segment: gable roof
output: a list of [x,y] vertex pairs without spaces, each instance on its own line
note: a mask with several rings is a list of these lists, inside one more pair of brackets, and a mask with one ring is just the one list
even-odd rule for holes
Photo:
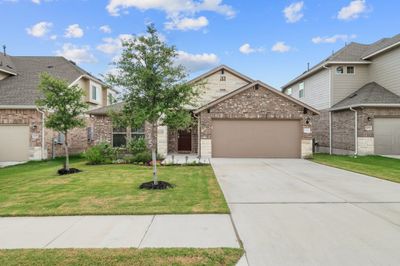
[[225,70],[242,79],[250,83],[254,81],[254,80],[247,76],[242,74],[239,72],[225,65],[221,65],[217,67],[216,67],[205,73],[189,81],[189,83],[194,83],[201,80],[206,78],[217,72],[218,72],[224,69]]
[[371,64],[371,61],[368,60],[369,58],[394,47],[400,44],[400,33],[390,38],[384,38],[374,43],[370,44],[362,44],[354,42],[347,45],[311,68],[287,83],[282,88],[284,89],[305,78],[321,70],[325,67],[331,64],[339,64],[343,63],[352,64]]
[[106,106],[91,110],[86,112],[87,114],[96,115],[108,115],[109,112],[118,112],[122,110],[124,105],[124,102],[120,102],[118,103],[117,103]]
[[16,71],[16,75],[0,80],[0,106],[35,106],[35,102],[39,95],[37,88],[40,81],[40,73],[46,72],[53,76],[64,80],[71,84],[83,77],[95,80],[104,86],[106,84],[81,68],[74,63],[62,57],[48,56],[7,56],[12,63]]
[[2,52],[0,55],[0,72],[4,72],[12,75],[16,75],[17,73],[14,65],[10,57],[11,56],[4,55]]
[[244,91],[257,85],[258,85],[267,89],[290,101],[291,101],[311,111],[315,114],[319,114],[319,111],[312,107],[292,97],[285,94],[269,85],[257,80],[251,83],[237,89],[211,102],[201,107],[194,111],[195,114],[199,113],[220,103]]
[[348,109],[352,107],[357,107],[368,106],[372,107],[385,106],[396,106],[400,107],[400,96],[397,95],[388,90],[375,82],[372,82],[365,85],[361,88],[344,99],[336,104],[331,108],[332,111],[339,110]]

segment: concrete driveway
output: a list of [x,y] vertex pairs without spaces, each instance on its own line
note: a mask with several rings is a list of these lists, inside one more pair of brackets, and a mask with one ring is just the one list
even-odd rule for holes
[[400,265],[400,184],[390,182],[298,159],[213,159],[212,164],[219,182],[231,209],[234,223],[245,248],[249,265],[364,265]]

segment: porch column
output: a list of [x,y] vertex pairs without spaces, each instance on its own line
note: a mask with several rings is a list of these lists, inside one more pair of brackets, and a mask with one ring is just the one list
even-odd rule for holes
[[157,153],[164,157],[167,156],[168,150],[168,131],[167,126],[158,126],[157,131]]

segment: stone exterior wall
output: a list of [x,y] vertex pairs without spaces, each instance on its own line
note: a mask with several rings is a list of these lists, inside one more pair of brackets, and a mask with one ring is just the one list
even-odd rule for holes
[[[312,114],[309,110],[304,115],[304,107],[289,100],[268,89],[259,86],[259,90],[253,87],[239,93],[227,99],[200,113],[201,135],[201,156],[211,156],[211,151],[212,119],[250,119],[271,120],[275,119],[298,120],[302,121],[303,128],[307,128],[311,129],[312,122],[311,118]],[[310,140],[308,141],[302,141],[302,157],[310,156],[310,150],[312,154],[312,130],[307,133],[303,130],[302,140]]]

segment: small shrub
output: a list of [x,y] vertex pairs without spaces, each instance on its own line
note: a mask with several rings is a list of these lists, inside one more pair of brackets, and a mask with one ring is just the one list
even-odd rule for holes
[[116,151],[110,144],[106,143],[100,143],[96,145],[89,148],[84,154],[85,157],[88,162],[88,164],[93,164],[91,165],[100,164],[111,163],[112,160],[115,159],[116,155]]
[[147,151],[143,152],[142,152],[135,155],[133,157],[131,160],[132,163],[141,163],[145,164],[149,163],[152,159],[151,153]]
[[144,152],[148,150],[146,142],[144,138],[137,138],[139,139],[134,139],[130,140],[127,144],[127,149],[130,153],[134,155]]

